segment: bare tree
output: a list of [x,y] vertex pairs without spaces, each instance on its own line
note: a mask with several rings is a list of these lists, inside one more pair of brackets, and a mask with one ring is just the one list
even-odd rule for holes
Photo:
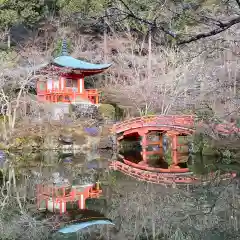
[[[239,0],[227,1],[219,1],[215,3],[211,3],[198,1],[190,3],[176,2],[154,1],[154,0],[147,3],[141,2],[142,3],[130,2],[126,0],[119,0],[113,8],[117,16],[116,19],[120,22],[126,19],[134,21],[138,24],[153,28],[156,33],[161,32],[175,41],[177,45],[182,45],[191,43],[199,40],[213,37],[223,32],[240,23],[239,10]],[[185,21],[185,30],[181,31],[178,31],[172,26],[176,20],[182,21],[184,19]],[[196,25],[199,30],[196,33]],[[194,24],[188,24],[188,22],[194,23]],[[226,17],[226,12],[229,17]],[[138,9],[139,6],[141,10]],[[194,28],[191,27],[194,25]]]
[[184,59],[187,55],[182,51],[176,51],[170,48],[155,47],[150,55],[140,56],[134,53],[137,48],[135,42],[129,41],[129,44],[123,52],[118,51],[117,63],[111,72],[111,75],[109,81],[104,81],[103,84],[104,85],[103,90],[107,96],[107,98],[124,106],[129,106],[137,110],[140,115],[145,115],[152,113],[168,114],[177,103],[181,100],[180,104],[187,104],[186,100],[181,101],[190,89],[193,89],[195,83],[190,79],[195,77],[201,69],[202,64],[199,58],[196,58],[189,61]]

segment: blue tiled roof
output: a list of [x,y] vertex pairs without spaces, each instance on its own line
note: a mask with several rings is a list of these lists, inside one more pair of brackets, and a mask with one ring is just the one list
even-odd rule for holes
[[115,224],[108,220],[96,220],[94,221],[82,222],[80,223],[72,224],[63,228],[61,228],[58,232],[66,234],[67,233],[73,233],[83,229],[87,227],[99,224],[100,225],[115,225]]
[[94,64],[79,60],[74,58],[70,56],[59,56],[53,60],[53,63],[57,65],[62,67],[66,67],[75,69],[90,70],[100,70],[108,68],[113,64]]

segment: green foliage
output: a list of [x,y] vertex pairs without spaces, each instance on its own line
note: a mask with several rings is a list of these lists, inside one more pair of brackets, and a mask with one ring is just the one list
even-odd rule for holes
[[176,18],[176,20],[173,25],[173,29],[174,29],[178,31],[184,30],[187,26],[193,26],[197,24],[196,19],[195,21],[194,16],[193,14],[195,13],[191,10],[187,10],[189,11],[184,11],[184,13],[180,15],[180,16]]
[[13,9],[10,9],[6,10],[0,10],[0,26],[2,27],[6,27],[14,24],[18,22],[19,21],[19,17],[16,11],[12,10]]
[[[112,24],[119,29],[132,29],[137,30],[143,33],[147,33],[149,29],[150,25],[158,25],[166,29],[178,32],[178,37],[185,33],[188,26],[192,26],[199,25],[199,20],[196,20],[196,14],[203,15],[211,14],[211,10],[221,9],[221,0],[200,0],[196,1],[190,0],[174,0],[166,2],[163,7],[161,2],[153,0],[137,0],[139,1],[125,0],[124,2],[117,0],[109,1],[111,0],[20,0],[16,1],[12,0],[0,0],[1,7],[0,14],[0,27],[7,28],[17,23],[23,23],[32,26],[42,19],[44,19],[51,14],[61,15],[61,17],[72,17],[75,23],[79,19],[78,25],[82,22],[86,25],[84,19],[98,19],[106,15],[106,10],[114,9],[115,12],[110,14],[108,22]],[[176,44],[174,38],[168,36],[168,42],[171,44]],[[191,6],[187,8],[183,8],[184,4]]]
[[236,121],[236,125],[239,129],[240,127],[240,119],[237,119]]
[[131,29],[135,29],[141,32],[146,33],[148,32],[149,28],[149,27],[146,21],[152,22],[155,19],[159,17],[163,17],[163,19],[165,18],[165,14],[162,7],[161,8],[161,4],[159,1],[149,0],[150,1],[144,0],[133,1],[131,0],[126,0],[128,1],[124,1],[128,7],[134,14],[138,19],[130,17],[125,20],[124,22],[126,26]]
[[214,113],[211,109],[207,108],[203,108],[205,109],[201,109],[195,112],[195,116],[196,115],[198,120],[201,121],[201,120],[206,121],[212,120],[210,121],[212,121],[214,117]]
[[23,149],[30,148],[28,149],[36,148],[40,147],[40,146],[43,142],[42,138],[38,136],[26,136],[24,137],[17,137],[11,141],[10,149]]
[[24,23],[28,25],[32,26],[41,19],[45,17],[48,13],[48,9],[46,5],[44,0],[21,0],[17,1],[9,0],[4,0],[6,1],[0,0],[4,2],[3,6],[1,7],[0,14],[0,27],[5,28],[11,27],[13,25],[19,23]]
[[19,59],[19,57],[15,51],[10,50],[8,51],[0,51],[0,64],[2,68],[7,68],[16,66],[17,63]]
[[4,51],[8,50],[8,46],[7,43],[1,42],[0,43],[0,51]]
[[99,111],[102,115],[104,118],[111,119],[115,119],[115,110],[114,106],[113,106],[110,104],[101,104],[99,107]]
[[201,6],[202,7],[201,9],[202,11],[206,10],[210,12],[216,10],[217,8],[218,10],[221,5],[221,1],[217,0],[204,0]]
[[171,149],[168,149],[164,155],[164,159],[170,166],[173,162],[172,157],[172,153]]
[[62,13],[68,16],[77,13],[81,13],[82,15],[95,16],[99,15],[99,13],[102,13],[108,4],[109,1],[105,0],[58,0],[57,3],[58,7],[60,8]]
[[120,151],[123,153],[127,151],[132,150],[138,151],[142,148],[141,147],[138,141],[132,141],[122,140],[120,143]]
[[112,186],[116,186],[117,184],[117,179],[116,175],[112,174],[111,173],[108,177],[108,183]]
[[226,149],[227,150],[222,151],[222,156],[224,160],[224,163],[229,164],[231,163],[231,159],[233,156],[233,154],[230,150]]
[[194,174],[199,175],[204,175],[209,173],[212,169],[213,165],[208,162],[207,163],[203,160],[206,160],[204,159],[200,156],[196,155],[197,156],[194,156],[193,164],[189,164],[188,166],[189,170],[193,172]]
[[201,134],[195,134],[193,139],[194,149],[195,153],[202,153],[204,146],[205,144],[206,146],[207,142],[203,135],[204,134],[199,133]]
[[[115,109],[115,114],[116,120],[122,120],[124,117],[124,110],[121,108],[115,103],[111,103],[112,107],[113,105]],[[102,95],[102,92],[101,93]]]

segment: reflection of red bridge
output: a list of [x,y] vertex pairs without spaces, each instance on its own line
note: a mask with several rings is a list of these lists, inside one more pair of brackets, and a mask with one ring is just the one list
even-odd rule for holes
[[[166,184],[181,183],[190,184],[195,183],[199,183],[202,181],[209,181],[213,180],[217,178],[215,174],[214,173],[210,174],[207,178],[203,179],[198,178],[194,176],[192,172],[172,173],[174,172],[154,172],[140,169],[132,166],[133,164],[129,165],[121,162],[119,161],[114,161],[110,162],[109,168],[116,171],[116,170],[120,171],[126,175],[130,176],[138,180],[143,181],[159,184],[165,183]],[[224,180],[236,177],[236,173],[228,173],[226,174],[220,175],[222,181],[223,180]]]

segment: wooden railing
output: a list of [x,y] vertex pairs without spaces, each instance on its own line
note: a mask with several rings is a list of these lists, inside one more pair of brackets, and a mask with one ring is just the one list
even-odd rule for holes
[[193,128],[194,126],[194,116],[188,115],[177,116],[167,115],[169,116],[161,115],[150,115],[152,116],[147,116],[134,118],[115,124],[113,128],[113,131],[118,132],[119,130],[131,128],[134,125],[140,125],[137,127],[142,127],[150,125],[157,125],[176,126],[185,127],[189,128]]
[[[193,176],[193,173],[159,173],[148,171],[147,171],[132,167],[121,162],[115,160],[115,161],[110,162],[109,167],[112,170],[117,170],[123,173],[124,174],[134,178],[140,181],[144,181],[153,183],[158,184],[171,184],[175,183],[180,184],[184,184],[201,183],[202,181],[206,182],[210,182],[211,181],[215,178],[214,173],[210,173],[207,177],[206,179]],[[219,176],[221,180],[225,180],[236,177],[236,173],[227,173]]]
[[168,184],[177,183],[192,183],[197,181],[197,178],[190,176],[189,177],[189,173],[185,175],[182,173],[183,174],[175,173],[164,173],[152,172],[135,168],[118,161],[114,161],[110,163],[109,168],[113,170],[117,170],[120,171],[126,175],[136,178],[137,180],[150,182],[159,184],[164,183]]
[[[139,128],[148,126],[152,126],[173,127],[177,130],[181,128],[191,129],[195,129],[195,120],[197,120],[198,119],[191,115],[156,115],[158,116],[152,115],[154,116],[147,116],[134,118],[118,123],[113,126],[112,131],[115,133],[120,133],[132,128]],[[221,134],[225,134],[240,133],[240,128],[239,128],[235,125],[231,123],[227,123],[229,124],[211,124],[209,125],[212,129]],[[203,122],[201,121],[197,123],[197,126],[203,126]]]
[[96,89],[86,89],[81,93],[80,94],[77,90],[76,92],[72,90],[74,89],[70,88],[66,88],[62,89],[56,88],[52,88],[54,89],[48,89],[44,91],[41,91],[42,94],[47,94],[58,93],[62,94],[65,93],[72,93],[78,95],[84,94],[86,91],[86,93],[91,95],[95,95],[99,94],[99,91]]
[[74,92],[72,89],[65,88],[64,90],[60,89],[56,89],[48,90],[41,92],[41,95],[44,95],[47,101],[54,102],[72,102],[76,100],[76,97],[80,97],[87,100],[90,100],[92,103],[97,104],[99,103],[99,93],[97,89],[85,89],[83,93]]
[[187,168],[174,168],[175,165],[173,165],[166,169],[153,167],[146,166],[134,163],[125,159],[123,159],[124,163],[125,164],[130,166],[134,168],[136,168],[147,171],[155,172],[168,173],[177,174],[181,173],[184,174],[189,173],[189,169]]
[[96,89],[85,89],[85,91],[86,91],[88,95],[95,95],[93,96],[100,94],[100,92]]

